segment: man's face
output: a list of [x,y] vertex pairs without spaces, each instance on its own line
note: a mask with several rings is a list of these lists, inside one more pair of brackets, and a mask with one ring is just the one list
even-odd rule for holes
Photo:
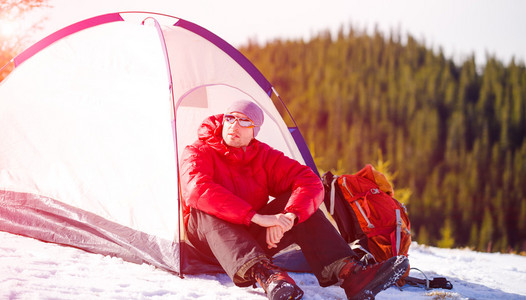
[[[248,145],[253,138],[254,134],[253,127],[244,127],[240,126],[238,121],[236,120],[232,124],[226,121],[223,121],[223,126],[222,135],[223,139],[228,146],[239,148],[248,146]],[[237,118],[248,118],[247,116],[241,113],[234,112],[229,114],[234,116]]]

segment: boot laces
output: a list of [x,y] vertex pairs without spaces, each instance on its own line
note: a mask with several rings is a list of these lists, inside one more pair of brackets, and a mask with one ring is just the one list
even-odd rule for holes
[[276,276],[277,278],[282,271],[279,267],[272,265],[268,260],[262,260],[254,265],[251,269],[251,277],[253,280],[253,287],[256,288],[256,282],[259,282],[262,287],[266,290],[269,283],[273,281]]

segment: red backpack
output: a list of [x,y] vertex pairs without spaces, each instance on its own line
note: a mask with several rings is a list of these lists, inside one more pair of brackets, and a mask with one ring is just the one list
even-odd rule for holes
[[[352,175],[335,176],[329,172],[323,175],[323,180],[326,192],[325,197],[325,203],[329,212],[336,222],[342,236],[361,257],[363,261],[369,262],[372,254],[374,261],[380,262],[397,255],[408,255],[409,247],[411,243],[410,222],[405,207],[393,197],[393,190],[383,174],[377,171],[370,165],[366,165],[363,169]],[[405,283],[405,279],[409,273],[409,269],[397,284],[401,286]]]

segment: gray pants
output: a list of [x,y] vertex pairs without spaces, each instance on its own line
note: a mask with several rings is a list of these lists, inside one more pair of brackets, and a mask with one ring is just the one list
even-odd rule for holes
[[[331,270],[336,262],[355,254],[320,210],[316,211],[310,218],[301,223],[297,224],[289,231],[285,233],[277,248],[268,249],[266,242],[266,228],[260,226],[253,223],[249,226],[233,224],[198,210],[192,208],[187,227],[187,235],[190,243],[207,262],[216,261],[221,266],[237,286],[247,286],[253,283],[235,275],[246,265],[261,258],[270,258],[278,252],[294,243],[299,245],[314,274],[317,278],[321,286],[328,286],[338,282],[337,273]],[[280,197],[271,202],[257,213],[264,214],[275,214],[283,211],[288,199],[288,195],[284,197]]]

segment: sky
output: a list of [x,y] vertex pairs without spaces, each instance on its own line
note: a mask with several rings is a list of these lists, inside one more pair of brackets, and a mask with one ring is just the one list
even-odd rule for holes
[[105,13],[136,10],[163,13],[184,19],[206,28],[236,47],[245,44],[251,39],[261,43],[278,38],[285,39],[309,38],[325,30],[335,32],[342,27],[372,31],[376,27],[387,36],[392,31],[401,33],[403,38],[409,34],[427,46],[436,50],[441,47],[447,57],[462,61],[474,53],[477,63],[484,63],[487,54],[494,55],[506,64],[514,57],[519,61],[526,61],[526,19],[524,15],[526,8],[526,1],[520,0],[376,0],[361,1],[357,0],[268,0],[259,2],[239,0],[106,0],[48,0],[52,8],[38,9],[38,13],[48,18],[42,24],[44,29],[34,33],[33,37],[35,41],[61,28],[81,20]]

